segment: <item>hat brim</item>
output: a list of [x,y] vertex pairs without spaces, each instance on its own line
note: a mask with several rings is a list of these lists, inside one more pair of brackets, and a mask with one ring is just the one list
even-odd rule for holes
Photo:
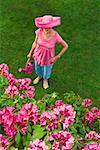
[[42,21],[42,17],[39,17],[35,19],[35,25],[40,28],[48,28],[52,27],[50,28],[57,26],[59,26],[61,23],[61,18],[59,17],[53,17],[52,21],[50,22],[45,23]]

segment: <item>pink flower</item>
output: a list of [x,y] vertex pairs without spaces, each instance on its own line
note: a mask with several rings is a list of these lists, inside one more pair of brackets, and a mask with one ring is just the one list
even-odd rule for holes
[[60,106],[56,106],[56,109],[55,107],[54,111],[58,117],[58,121],[62,123],[63,127],[63,129],[69,128],[72,124],[73,124],[76,113],[74,110],[75,109],[71,106],[73,105],[67,104],[63,104]]
[[29,86],[25,88],[20,97],[21,99],[22,97],[22,99],[27,97],[28,98],[34,98],[34,94],[35,96],[34,91],[35,90],[33,86]]
[[91,139],[96,140],[100,139],[100,134],[99,134],[94,131],[90,131],[90,132],[86,134],[86,139],[87,139],[91,140],[89,139],[93,140]]
[[36,106],[31,103],[27,103],[24,105],[23,106],[19,112],[17,116],[17,121],[20,125],[21,127],[21,131],[25,134],[27,130],[27,122],[30,121],[34,123],[35,125],[37,123],[38,119],[38,111]]
[[4,130],[9,137],[14,138],[17,132],[16,128],[15,130],[14,121],[13,124],[9,126],[6,125],[8,124],[4,124]]
[[9,66],[8,68],[7,64],[3,63],[4,64],[0,64],[0,74],[6,77],[8,76],[9,72]]
[[53,110],[54,106],[53,104],[50,104],[50,110]]
[[52,146],[52,150],[71,150],[74,143],[74,138],[73,137],[69,132],[65,131],[60,131],[58,132],[57,132],[53,134],[50,135],[49,140],[50,141],[54,141]]
[[40,117],[40,124],[41,126],[46,125],[47,125],[46,128],[46,129],[50,130],[49,131],[54,129],[58,127],[58,123],[56,114],[52,111],[50,112],[43,112],[43,113]]
[[60,106],[64,104],[63,101],[64,100],[57,100],[55,104],[56,106]]
[[27,131],[27,126],[26,126],[22,128],[21,129],[21,130],[24,135]]
[[14,98],[16,94],[17,96],[19,93],[19,91],[17,87],[13,85],[9,85],[7,89],[5,90],[5,94],[9,94],[11,98]]
[[44,141],[38,139],[36,140],[35,140],[31,142],[30,143],[28,150],[49,150],[48,147],[49,146],[46,146]]
[[38,111],[36,106],[31,103],[26,103],[21,109],[16,116],[13,111],[15,109],[11,107],[9,107],[3,108],[0,112],[0,124],[2,124],[4,128],[4,130],[8,136],[10,136],[12,138],[16,135],[17,131],[17,127],[16,129],[17,125],[18,127],[22,132],[24,135],[27,131],[28,122],[30,121],[34,123],[35,124],[36,124],[38,120]]
[[17,131],[16,130],[14,126],[14,125],[16,122],[16,117],[13,113],[14,108],[10,107],[5,107],[7,108],[3,108],[0,112],[0,123],[4,126],[4,130],[8,136],[13,137],[15,136]]
[[22,79],[16,79],[16,85],[19,90],[22,89],[26,89],[29,85],[31,83],[31,79],[29,78],[26,78]]
[[100,110],[98,108],[94,107],[93,107],[90,111],[85,113],[85,117],[88,122],[91,123],[96,119],[99,119],[100,117]]
[[5,136],[4,137],[1,133],[0,136],[0,150],[5,150],[6,146],[10,144],[9,143]]
[[22,90],[21,95],[20,93],[20,98],[24,99],[25,98],[34,98],[34,94],[35,96],[34,92],[35,90],[33,86],[29,86],[30,82],[31,84],[31,79],[29,78],[25,78],[23,79],[16,79],[16,84],[15,85],[17,86],[18,90]]
[[94,114],[95,118],[100,118],[100,111],[97,107],[93,107],[91,110],[92,113]]
[[7,79],[9,83],[9,85],[14,85],[16,81],[16,80],[13,74],[10,73],[7,77]]
[[88,99],[84,99],[83,101],[83,105],[84,107],[88,107],[92,105],[92,100]]
[[6,108],[2,108],[0,112],[0,124],[7,123],[7,118],[9,123],[10,119],[9,121],[9,114],[11,119],[12,117],[11,118],[12,114],[12,113],[14,109],[13,107],[4,107]]
[[85,115],[86,120],[90,123],[92,123],[95,119],[95,118],[94,114],[90,111],[88,112],[86,112]]
[[98,143],[93,142],[85,146],[82,150],[100,150],[100,144]]
[[[61,101],[58,102],[57,100],[56,104],[56,108],[53,108],[55,109],[51,111],[47,111],[43,113],[40,117],[40,125],[46,125],[46,129],[51,130],[52,130],[58,127],[58,126],[60,122],[63,126],[63,130],[64,129],[68,128],[73,124],[76,112],[75,112],[73,107],[72,106],[72,105],[62,103]],[[59,102],[62,104],[60,105],[59,106]]]

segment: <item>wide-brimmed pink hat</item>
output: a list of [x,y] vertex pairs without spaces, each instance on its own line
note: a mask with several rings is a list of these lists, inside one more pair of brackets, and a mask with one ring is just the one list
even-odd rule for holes
[[46,16],[39,17],[35,19],[35,25],[40,28],[49,28],[53,27],[58,26],[61,24],[61,18],[59,17],[54,17],[50,15],[44,15]]

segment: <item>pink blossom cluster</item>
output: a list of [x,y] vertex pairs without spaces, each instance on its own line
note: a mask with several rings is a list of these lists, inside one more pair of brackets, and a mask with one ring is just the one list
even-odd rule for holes
[[0,64],[0,74],[6,77],[8,76],[9,72],[9,66],[8,68],[7,64],[3,63],[4,64]]
[[0,150],[5,150],[6,146],[10,144],[9,143],[5,136],[4,137],[1,133],[0,136]]
[[100,139],[100,134],[99,134],[94,131],[90,131],[90,132],[86,134],[86,139],[91,140],[96,140]]
[[22,90],[23,90],[23,91],[20,96],[23,100],[25,97],[32,98],[34,97],[34,87],[33,86],[29,86],[30,82],[31,84],[31,79],[29,78],[25,78],[23,79],[16,79],[16,84],[15,84],[19,91]]
[[2,124],[4,128],[5,133],[9,136],[13,138],[16,134],[17,132],[17,128],[21,130],[23,134],[25,134],[27,130],[27,128],[29,121],[34,122],[32,123],[36,124],[38,120],[38,111],[36,106],[35,106],[31,103],[26,103],[18,113],[16,116],[13,111],[14,111],[14,108],[10,107],[6,107],[1,110],[0,113],[0,124]]
[[31,121],[32,123],[36,124],[38,120],[38,111],[37,106],[36,106],[31,103],[26,103],[21,109],[18,114],[17,117],[17,121],[20,125],[21,127],[22,125],[21,131],[25,134],[27,130],[27,122]]
[[48,147],[49,146],[46,146],[44,141],[37,139],[38,140],[31,141],[29,146],[28,150],[49,150]]
[[60,122],[63,126],[63,130],[64,129],[68,128],[73,124],[76,112],[75,112],[73,107],[71,106],[73,105],[68,104],[64,104],[62,100],[57,100],[59,101],[56,101],[55,107],[52,111],[48,111],[44,112],[43,113],[40,117],[40,125],[47,125],[46,128],[46,129],[51,130],[52,130],[58,127],[58,126]]
[[29,78],[25,78],[23,79],[16,79],[16,85],[19,90],[24,89],[28,86],[29,86],[30,82],[31,84],[31,79]]
[[85,146],[82,150],[100,150],[100,144],[95,142],[93,142]]
[[5,64],[1,64],[0,67],[0,74],[1,74],[6,77],[7,80],[9,84],[10,85],[6,88],[5,93],[6,94],[7,94],[11,96],[11,98],[13,98],[17,95],[21,96],[19,97],[23,99],[27,97],[29,98],[33,98],[34,96],[34,90],[35,90],[33,86],[29,86],[30,82],[31,84],[31,80],[30,78],[18,79],[15,78],[14,75],[8,72],[9,71],[9,67]]
[[14,137],[15,136],[17,132],[14,126],[14,125],[16,122],[16,117],[13,113],[14,109],[13,107],[4,107],[6,108],[2,108],[2,110],[0,112],[0,125],[1,123],[4,127],[4,130],[7,135],[11,137]]
[[92,105],[92,100],[86,98],[86,99],[83,100],[83,105],[84,107],[88,107]]
[[10,85],[14,85],[16,83],[16,79],[13,74],[9,73],[11,74],[6,75],[8,76],[6,77],[9,84]]
[[97,107],[93,107],[90,111],[85,113],[85,117],[88,122],[91,123],[96,119],[100,118],[100,111]]
[[56,104],[56,108],[54,108],[54,111],[58,117],[58,121],[63,124],[63,129],[69,128],[73,123],[76,115],[76,113],[73,107],[71,106],[73,105],[68,104],[64,104],[62,100],[58,100],[58,102],[57,100],[55,106]]
[[19,94],[19,92],[18,88],[14,85],[9,85],[5,90],[5,94],[7,94],[11,96],[11,98],[14,98],[16,94],[17,96]]
[[69,132],[65,131],[61,131],[57,132],[53,134],[52,133],[49,137],[49,141],[54,141],[52,146],[52,150],[71,150],[74,143],[74,138]]
[[[23,99],[27,97],[29,98],[33,98],[34,96],[34,87],[33,86],[29,86],[30,82],[31,84],[31,79],[30,78],[26,78],[22,79],[17,79],[13,80],[12,78],[13,82],[10,83],[14,83],[14,84],[9,85],[7,89],[6,88],[5,93],[9,94],[13,99],[15,96],[16,95],[20,94],[19,95],[21,96],[19,97]],[[10,78],[10,81],[8,79],[9,84],[10,82],[11,80]]]
[[24,98],[28,97],[26,98],[33,98],[35,94],[34,93],[34,87],[33,86],[29,86],[25,88],[20,96],[20,98],[24,99]]
[[40,117],[40,125],[43,126],[47,125],[46,127],[47,131],[48,129],[49,131],[54,129],[58,127],[58,122],[57,118],[58,120],[56,113],[55,115],[54,111],[50,111],[52,112],[43,112],[41,116]]

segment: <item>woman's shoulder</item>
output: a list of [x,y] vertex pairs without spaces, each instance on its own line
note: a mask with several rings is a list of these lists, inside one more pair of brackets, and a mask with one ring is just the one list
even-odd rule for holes
[[56,38],[56,42],[59,43],[63,40],[60,34],[58,33],[60,32],[55,31]]
[[40,34],[41,30],[41,28],[38,28],[35,32],[36,35],[38,36]]

